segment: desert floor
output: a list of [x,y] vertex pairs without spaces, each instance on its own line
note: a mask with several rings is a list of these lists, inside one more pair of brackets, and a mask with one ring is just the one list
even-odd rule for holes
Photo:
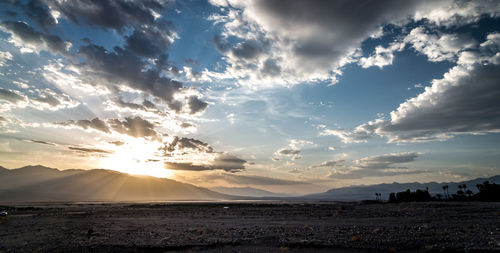
[[7,218],[0,218],[0,252],[165,252],[169,251],[238,252],[437,252],[500,252],[500,203],[461,203],[443,202],[388,204],[376,203],[281,203],[123,203],[105,204],[99,203],[1,204],[0,209],[9,211]]

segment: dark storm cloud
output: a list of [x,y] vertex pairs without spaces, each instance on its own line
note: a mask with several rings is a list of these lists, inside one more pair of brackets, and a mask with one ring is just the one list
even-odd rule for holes
[[5,29],[21,39],[24,42],[36,46],[37,48],[45,46],[54,53],[60,53],[64,55],[68,55],[68,42],[63,41],[61,38],[55,35],[46,34],[35,31],[32,27],[25,23],[20,21],[15,22],[7,21],[2,23],[2,25]]
[[314,0],[310,1],[293,0],[285,2],[278,0],[261,0],[254,3],[257,13],[261,16],[268,18],[272,23],[270,28],[274,30],[282,30],[293,34],[298,33],[304,29],[309,29],[312,36],[305,35],[299,38],[294,50],[297,54],[307,58],[316,58],[327,59],[335,61],[345,54],[346,49],[351,48],[376,30],[377,26],[386,22],[399,19],[408,16],[413,13],[419,1],[378,0],[362,1],[351,1],[347,0],[335,1]]
[[109,52],[103,47],[95,45],[81,46],[78,53],[86,60],[85,65],[91,69],[92,74],[101,75],[110,82],[105,84],[113,86],[116,83],[122,83],[132,88],[146,92],[159,98],[168,104],[170,108],[176,111],[181,111],[182,104],[174,99],[173,95],[183,87],[182,83],[168,78],[160,76],[160,70],[156,69],[149,69],[145,71],[146,63],[138,56],[130,52],[119,47],[115,47],[113,52]]
[[204,111],[207,107],[208,105],[209,104],[205,102],[200,100],[197,96],[190,96],[188,100],[188,104],[190,109],[190,113],[192,114]]
[[154,130],[155,126],[154,124],[137,116],[135,117],[126,117],[124,121],[121,121],[117,119],[112,119],[108,120],[109,126],[115,131],[120,133],[129,135],[135,137],[157,137],[158,133]]
[[130,26],[151,25],[156,21],[152,11],[160,12],[164,9],[164,5],[161,2],[152,0],[130,1],[104,0],[73,0],[71,1],[63,1],[51,2],[54,8],[62,13],[66,17],[75,23],[79,23],[82,22],[88,25],[105,29],[113,29],[120,31],[124,28]]
[[75,147],[71,146],[67,148],[69,149],[80,153],[90,153],[107,154],[111,154],[114,152],[110,151],[101,149],[91,148],[87,148]]
[[25,97],[13,92],[6,89],[0,88],[0,99],[5,100],[12,103],[16,103],[21,101],[25,101]]
[[[0,4],[4,4],[20,8],[24,13],[28,17],[32,20],[36,22],[38,26],[47,32],[48,28],[51,28],[57,25],[57,20],[53,17],[49,8],[45,1],[41,0],[31,0],[26,2],[18,1],[0,1]],[[17,12],[8,11],[11,13],[7,15],[13,17],[17,16]]]
[[45,31],[49,28],[57,26],[57,21],[52,15],[49,8],[44,1],[38,0],[30,0],[26,5],[22,6],[22,8],[27,16],[31,19],[35,21],[39,27]]

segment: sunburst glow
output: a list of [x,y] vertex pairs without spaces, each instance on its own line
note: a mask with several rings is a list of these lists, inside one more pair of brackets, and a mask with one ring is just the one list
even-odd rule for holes
[[157,157],[158,148],[160,144],[130,138],[126,144],[116,147],[113,154],[103,158],[100,162],[100,167],[103,168],[136,175],[145,175],[163,178],[171,178],[173,175],[172,171],[164,168],[163,161]]

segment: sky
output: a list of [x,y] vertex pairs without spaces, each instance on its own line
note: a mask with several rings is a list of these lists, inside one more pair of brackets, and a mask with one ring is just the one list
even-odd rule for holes
[[170,178],[204,187],[252,187],[288,194],[305,194],[351,185],[403,182],[457,181],[500,174],[500,1],[428,0],[371,0],[363,1],[277,0],[141,1],[119,0],[1,0],[0,8],[0,165],[9,168],[38,164],[61,169],[110,169],[128,173]]

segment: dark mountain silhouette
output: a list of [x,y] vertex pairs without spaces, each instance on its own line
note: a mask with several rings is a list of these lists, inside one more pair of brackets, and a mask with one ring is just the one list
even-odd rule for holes
[[465,185],[475,193],[479,192],[475,185],[488,181],[491,183],[500,183],[500,175],[487,178],[481,178],[459,182],[452,182],[438,183],[434,182],[426,183],[401,183],[383,184],[364,186],[355,186],[332,189],[322,193],[306,195],[301,197],[305,199],[322,200],[338,200],[342,201],[355,200],[368,200],[376,198],[375,193],[382,193],[381,199],[387,200],[391,192],[399,192],[409,189],[413,191],[417,189],[426,189],[427,186],[432,197],[437,194],[443,195],[443,191],[442,186],[448,185],[450,194],[455,192],[459,189],[458,185],[467,184]]
[[178,182],[174,180],[147,176],[136,176],[109,170],[59,170],[38,165],[9,170],[0,168],[0,201],[9,202],[84,201],[154,201],[177,200],[209,200],[232,199],[233,196],[222,194],[188,184]]
[[224,194],[235,195],[239,196],[252,197],[289,197],[290,195],[276,193],[260,189],[249,187],[214,187],[208,189]]

